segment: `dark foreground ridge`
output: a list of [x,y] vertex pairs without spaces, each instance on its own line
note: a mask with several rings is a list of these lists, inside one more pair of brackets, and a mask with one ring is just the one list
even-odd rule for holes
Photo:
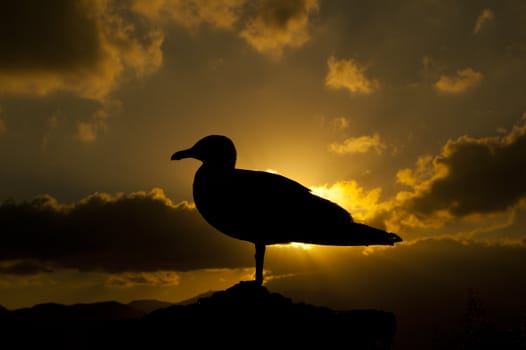
[[374,310],[360,310],[338,311],[323,307],[294,302],[278,293],[271,293],[264,287],[252,282],[241,282],[226,290],[216,292],[191,304],[166,306],[148,313],[134,307],[134,303],[124,304],[113,302],[74,305],[44,304],[28,309],[9,311],[4,310],[0,315],[7,338],[20,346],[51,346],[55,348],[93,349],[107,348],[111,346],[141,348],[179,347],[184,344],[193,348],[206,345],[225,346],[232,348],[259,348],[263,346],[282,348],[310,345],[319,345],[326,349],[336,348],[363,349],[393,349],[396,329],[395,315],[389,312]]

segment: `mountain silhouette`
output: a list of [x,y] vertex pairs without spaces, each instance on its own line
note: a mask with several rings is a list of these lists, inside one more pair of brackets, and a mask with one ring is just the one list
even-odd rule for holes
[[147,299],[142,299],[140,300],[135,300],[128,303],[127,306],[131,307],[134,309],[139,310],[145,313],[149,313],[155,311],[155,310],[167,307],[173,305],[173,303],[166,302],[157,300]]
[[373,309],[341,311],[294,301],[278,293],[270,292],[266,287],[249,282],[241,282],[223,291],[214,292],[211,296],[200,298],[196,303],[184,305],[175,305],[157,310],[145,316],[143,320],[149,328],[157,329],[158,325],[181,324],[189,332],[196,329],[224,333],[235,332],[232,338],[242,335],[257,342],[259,346],[276,346],[276,344],[293,346],[323,344],[324,348],[339,348],[344,344],[356,349],[390,349],[393,344],[396,331],[396,319],[393,313]]
[[59,324],[63,323],[80,322],[114,321],[121,320],[139,319],[144,316],[146,312],[132,306],[113,301],[100,302],[84,304],[66,305],[51,303],[39,304],[29,308],[18,309],[11,312],[12,319],[16,321],[39,323],[40,322],[49,324],[52,323]]
[[396,320],[394,314],[379,310],[360,310],[338,311],[325,307],[296,302],[280,294],[268,291],[266,287],[249,282],[241,282],[225,290],[214,292],[209,296],[200,298],[193,304],[175,304],[145,313],[127,304],[108,302],[90,304],[64,305],[48,303],[11,311],[5,310],[11,317],[0,319],[4,343],[13,342],[20,348],[32,347],[62,349],[71,349],[73,343],[75,349],[96,349],[113,347],[124,348],[145,348],[152,349],[181,346],[198,348],[204,346],[237,348],[270,346],[283,348],[318,344],[328,349],[344,347],[375,350],[392,349],[396,330]]
[[403,240],[399,236],[364,224],[354,222],[350,213],[335,203],[315,195],[307,188],[295,181],[274,173],[236,168],[236,149],[233,142],[228,137],[221,135],[209,135],[200,140],[190,148],[176,152],[171,157],[172,161],[191,157],[203,162],[196,172],[193,183],[193,194],[195,205],[200,213],[207,222],[221,232],[232,237],[254,243],[255,247],[256,272],[255,281],[260,284],[263,282],[263,268],[266,245],[296,242],[325,245],[356,246],[381,245],[392,245]]
[[176,305],[186,305],[193,304],[199,302],[200,299],[207,298],[211,296],[218,291],[206,291],[208,292],[201,293],[195,296],[188,299],[183,300],[176,303]]
[[1,305],[0,306],[0,322],[4,322],[8,320],[10,320],[11,316],[11,312],[6,308]]

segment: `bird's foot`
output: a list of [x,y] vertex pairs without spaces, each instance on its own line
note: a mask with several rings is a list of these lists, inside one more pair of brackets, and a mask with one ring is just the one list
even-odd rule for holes
[[254,280],[249,280],[245,281],[241,281],[238,283],[244,285],[248,286],[252,286],[257,287],[262,286],[262,281]]

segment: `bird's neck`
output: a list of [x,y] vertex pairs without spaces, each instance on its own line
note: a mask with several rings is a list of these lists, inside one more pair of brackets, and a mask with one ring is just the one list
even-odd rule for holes
[[233,171],[235,168],[235,162],[225,162],[221,161],[223,162],[203,162],[203,163],[200,168],[201,171],[201,169],[205,171],[216,172],[220,173]]
[[205,163],[199,168],[195,174],[194,181],[194,194],[195,196],[196,186],[200,192],[204,191],[206,192],[210,191],[214,192],[219,189],[224,187],[225,182],[230,182],[234,168],[223,166],[216,166],[212,164],[207,164]]
[[194,178],[193,187],[193,197],[197,208],[203,217],[209,222],[216,223],[217,220],[216,213],[225,207],[224,201],[229,198],[232,185],[232,181],[234,168],[228,167],[216,167],[209,164],[203,164],[197,171]]

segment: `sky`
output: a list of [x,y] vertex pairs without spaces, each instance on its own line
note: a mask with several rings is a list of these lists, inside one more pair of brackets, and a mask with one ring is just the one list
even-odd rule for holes
[[295,299],[342,309],[373,308],[395,311],[403,326],[461,319],[469,292],[475,290],[493,318],[526,314],[526,232],[526,98],[526,3],[520,0],[488,1],[413,0],[389,1],[283,0],[92,0],[2,1],[0,16],[0,305],[13,309],[45,302],[73,303],[111,300],[157,299],[176,302],[212,290],[219,290],[254,277],[253,245],[227,237],[210,227],[193,207],[192,178],[200,164],[198,160],[170,161],[171,154],[212,133],[230,136],[237,148],[237,167],[276,172],[297,181],[347,209],[355,220],[399,234],[405,241],[393,247],[328,247],[295,245],[268,247],[265,262],[266,287]]

